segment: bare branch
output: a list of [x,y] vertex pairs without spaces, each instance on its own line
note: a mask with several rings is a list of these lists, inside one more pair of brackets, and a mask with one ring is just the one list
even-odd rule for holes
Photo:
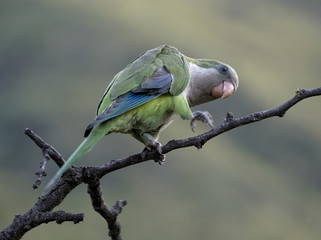
[[[321,87],[316,89],[306,90],[302,89],[296,91],[296,95],[291,99],[279,106],[271,109],[253,113],[240,118],[234,118],[232,113],[228,113],[226,118],[224,122],[213,129],[197,136],[184,139],[176,140],[172,140],[162,147],[162,153],[166,154],[176,149],[189,147],[194,146],[199,149],[208,141],[213,138],[223,133],[231,130],[238,127],[263,120],[268,118],[275,117],[283,117],[287,111],[296,104],[302,100],[310,97],[317,96],[321,95]],[[100,178],[109,173],[116,170],[153,159],[157,155],[157,151],[151,151],[149,152],[144,152],[144,154],[136,154],[122,159],[109,161],[108,163],[100,167],[95,167],[87,168],[88,175],[94,176],[98,176]]]
[[65,161],[60,153],[57,151],[50,145],[43,141],[41,137],[40,137],[31,130],[28,128],[25,129],[25,134],[30,137],[43,152],[44,157],[46,153],[54,160],[59,167],[61,167],[64,163]]
[[12,224],[7,228],[0,232],[0,240],[11,239],[9,240],[17,239],[21,239],[24,234],[34,228],[44,223],[54,222],[60,224],[66,221],[71,221],[76,224],[83,220],[85,214],[81,213],[77,214],[67,213],[63,211],[47,212],[41,212],[37,211],[33,208],[29,210],[29,211],[22,215],[16,215]]
[[99,179],[98,178],[94,180],[89,182],[88,183],[88,190],[87,190],[90,195],[92,203],[94,210],[98,212],[106,221],[108,225],[109,231],[109,236],[110,236],[112,240],[122,240],[121,235],[120,237],[121,227],[117,219],[118,216],[121,212],[123,207],[127,204],[127,200],[118,200],[114,206],[110,208],[107,205],[104,201],[102,194],[102,191]]
[[45,177],[47,175],[45,171],[45,168],[47,163],[50,159],[50,157],[48,153],[44,151],[43,152],[44,157],[43,159],[40,163],[40,171],[37,171],[35,174],[38,176],[36,181],[33,185],[33,189],[37,189],[40,185],[42,181],[43,177]]
[[[40,197],[35,205],[29,211],[22,215],[17,215],[10,226],[0,232],[0,240],[9,239],[20,239],[26,232],[42,223],[53,221],[57,221],[60,223],[64,221],[72,221],[77,222],[82,221],[83,214],[62,215],[51,211],[62,202],[67,195],[77,186],[82,183],[88,183],[88,191],[91,196],[94,209],[101,214],[108,223],[110,234],[113,239],[120,239],[117,217],[121,210],[126,205],[126,201],[119,201],[110,209],[104,202],[100,188],[99,179],[105,175],[113,171],[149,160],[153,160],[158,153],[155,151],[146,152],[137,154],[121,159],[108,161],[108,163],[99,167],[71,167],[52,188],[48,193]],[[234,118],[232,114],[228,113],[224,122],[213,129],[197,136],[178,140],[172,140],[162,147],[162,152],[165,154],[179,148],[183,148],[193,146],[200,148],[209,140],[223,133],[238,127],[273,117],[283,117],[288,110],[303,99],[321,95],[321,87],[309,90],[298,89],[294,97],[280,106],[271,109],[253,113],[239,118]],[[46,157],[45,152],[55,161],[58,166],[62,166],[64,162],[63,158],[57,151],[29,129],[25,129],[25,133],[38,145]],[[107,219],[113,219],[111,225]],[[116,229],[114,234],[111,229]]]

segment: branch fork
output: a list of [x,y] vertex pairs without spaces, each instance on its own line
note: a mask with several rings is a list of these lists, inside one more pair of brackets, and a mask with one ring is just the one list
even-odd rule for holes
[[87,191],[89,194],[91,198],[92,203],[94,210],[100,214],[106,221],[108,225],[109,230],[109,234],[108,234],[111,238],[113,240],[122,240],[121,235],[120,237],[121,227],[120,223],[117,220],[118,215],[120,214],[123,208],[127,203],[127,201],[125,200],[118,200],[114,206],[110,208],[107,205],[104,201],[102,193],[102,191],[99,179],[97,179],[92,181],[88,182],[88,186]]

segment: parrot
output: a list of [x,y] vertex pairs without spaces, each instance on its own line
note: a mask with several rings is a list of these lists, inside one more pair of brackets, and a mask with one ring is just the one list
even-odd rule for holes
[[161,149],[162,145],[157,140],[160,132],[165,129],[178,115],[185,120],[190,120],[192,130],[194,131],[196,120],[204,122],[214,128],[212,115],[207,112],[198,111],[192,112],[191,107],[214,100],[227,98],[238,89],[239,82],[238,75],[232,67],[217,60],[205,59],[193,59],[182,54],[177,48],[167,45],[162,45],[142,53],[132,61],[121,71],[111,81],[98,105],[96,117],[89,124],[85,130],[84,140],[63,165],[45,187],[45,192],[61,177],[63,173],[85,154],[91,150],[105,135],[112,133],[120,133],[129,134],[145,145],[143,152],[155,149],[159,156],[153,159],[161,164],[164,162],[165,157]]

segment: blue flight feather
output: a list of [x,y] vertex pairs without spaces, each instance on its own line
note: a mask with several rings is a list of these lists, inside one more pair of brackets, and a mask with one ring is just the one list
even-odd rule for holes
[[149,95],[145,94],[128,92],[128,93],[125,94],[120,96],[103,112],[95,118],[95,120],[90,123],[87,127],[85,133],[85,137],[88,136],[93,127],[112,118],[116,117],[126,112],[154,99],[161,95],[162,94],[154,95]]
[[124,113],[156,98],[163,94],[168,93],[171,86],[172,81],[173,77],[170,73],[165,66],[161,66],[156,72],[153,76],[145,80],[140,86],[136,88],[131,91],[119,96],[99,115],[87,126],[84,136],[87,137],[93,128],[97,125],[110,119],[118,116]]

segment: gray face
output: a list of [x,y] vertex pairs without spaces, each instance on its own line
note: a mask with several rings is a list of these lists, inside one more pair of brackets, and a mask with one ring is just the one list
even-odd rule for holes
[[211,67],[206,66],[206,69],[202,66],[197,65],[193,63],[190,63],[190,72],[191,78],[188,86],[186,90],[186,93],[188,97],[189,105],[193,106],[197,105],[220,98],[225,98],[231,95],[237,88],[239,83],[237,74],[235,70],[231,67],[225,64],[217,62],[211,61],[217,63]]

